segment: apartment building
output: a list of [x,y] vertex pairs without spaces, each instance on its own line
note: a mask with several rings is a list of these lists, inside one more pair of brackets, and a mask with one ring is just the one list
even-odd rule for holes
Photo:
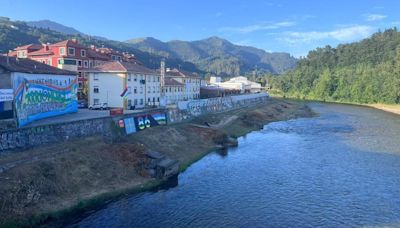
[[155,71],[138,64],[126,62],[112,61],[110,62],[106,62],[88,71],[89,78],[88,97],[89,106],[96,104],[108,103],[108,107],[129,109],[136,108],[142,108],[152,106],[159,106],[161,92],[160,75]]

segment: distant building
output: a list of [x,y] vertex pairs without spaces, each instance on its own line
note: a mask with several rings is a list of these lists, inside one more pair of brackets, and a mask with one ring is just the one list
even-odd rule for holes
[[111,61],[113,62],[106,62],[88,71],[89,78],[88,97],[89,106],[96,104],[108,103],[108,107],[129,109],[134,107],[137,108],[143,108],[147,106],[158,106],[160,101],[161,92],[160,79],[160,75],[155,71],[138,64],[125,62]]
[[200,90],[200,98],[203,99],[217,97],[223,97],[231,95],[240,94],[240,90],[230,89],[224,88],[217,86],[202,86]]
[[165,83],[163,88],[162,99],[164,99],[164,104],[166,105],[175,104],[180,101],[184,100],[185,94],[185,85],[172,78],[168,77],[165,78]]
[[165,77],[167,78],[171,78],[183,84],[184,85],[184,89],[183,100],[187,100],[198,99],[200,98],[200,94],[201,78],[200,76],[194,73],[182,70],[175,69],[171,69],[167,68],[166,70]]
[[238,77],[231,78],[227,81],[223,82],[213,82],[212,84],[210,79],[210,84],[216,86],[227,89],[238,90],[242,93],[254,93],[259,92],[263,89],[262,88],[260,83],[253,82],[248,80],[247,78],[242,76],[238,76]]
[[77,86],[76,73],[60,69],[35,61],[25,58],[20,58],[0,56],[0,119],[15,118],[18,126],[24,126],[36,120],[68,113],[77,112]]

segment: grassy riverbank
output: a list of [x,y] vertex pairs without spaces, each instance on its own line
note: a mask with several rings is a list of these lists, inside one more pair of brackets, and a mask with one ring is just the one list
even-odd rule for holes
[[382,103],[369,104],[353,102],[343,101],[339,101],[331,99],[327,100],[321,100],[305,98],[306,97],[301,98],[293,96],[293,97],[284,96],[283,93],[276,92],[271,94],[275,99],[290,99],[302,101],[311,101],[324,102],[342,104],[356,105],[363,106],[371,107],[377,109],[388,112],[400,115],[400,104],[380,104]]
[[0,165],[18,163],[15,167],[7,169],[0,174],[0,226],[9,225],[36,225],[42,223],[54,225],[60,225],[60,218],[77,214],[97,207],[106,201],[111,199],[151,188],[160,184],[155,180],[147,176],[142,165],[146,163],[145,150],[156,150],[180,161],[182,171],[219,145],[226,136],[238,137],[251,131],[260,129],[263,125],[270,122],[300,117],[308,117],[313,115],[310,109],[301,102],[287,101],[279,99],[271,99],[268,103],[255,107],[199,117],[193,121],[148,129],[125,138],[121,142],[110,145],[104,143],[100,137],[85,138],[64,143],[45,146],[18,153],[0,156]]

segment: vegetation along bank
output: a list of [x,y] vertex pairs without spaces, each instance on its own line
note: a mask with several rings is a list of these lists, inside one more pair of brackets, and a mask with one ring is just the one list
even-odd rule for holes
[[23,225],[27,226],[41,224],[62,225],[63,218],[72,216],[97,207],[108,200],[152,188],[160,184],[156,179],[149,177],[144,168],[148,160],[144,153],[149,150],[158,151],[174,159],[179,160],[181,171],[205,155],[210,151],[226,143],[228,136],[239,137],[251,131],[261,129],[265,123],[299,117],[308,117],[313,115],[312,111],[304,104],[300,102],[271,99],[266,103],[255,107],[230,111],[224,113],[205,115],[191,121],[152,128],[129,136],[114,144],[107,144],[99,137],[92,137],[35,148],[23,152],[0,156],[0,165],[19,163],[14,167],[0,172],[0,226],[16,226]]

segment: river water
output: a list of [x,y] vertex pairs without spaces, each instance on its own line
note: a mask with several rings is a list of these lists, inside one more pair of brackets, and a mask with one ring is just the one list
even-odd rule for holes
[[272,123],[265,126],[263,130],[251,133],[239,139],[239,147],[230,149],[226,154],[212,153],[197,162],[179,175],[176,187],[134,195],[110,204],[72,225],[79,227],[308,227],[322,226],[327,227],[392,226],[400,226],[400,116],[369,108],[346,105],[311,103],[309,105],[320,116]]

